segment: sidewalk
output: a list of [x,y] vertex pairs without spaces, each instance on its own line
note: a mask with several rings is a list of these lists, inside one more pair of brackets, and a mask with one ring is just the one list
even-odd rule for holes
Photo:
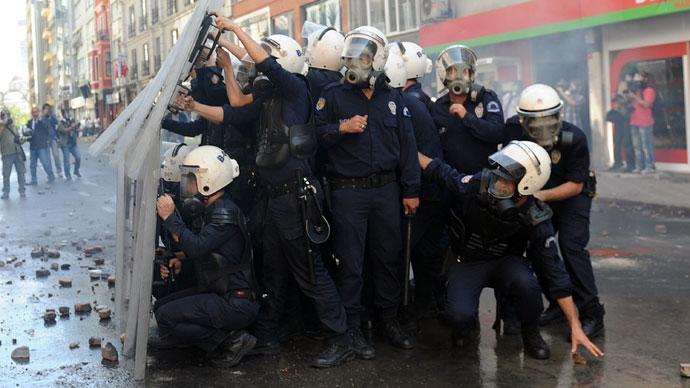
[[600,199],[626,201],[690,209],[690,174],[663,172],[658,172],[648,175],[603,171],[597,171],[597,189]]

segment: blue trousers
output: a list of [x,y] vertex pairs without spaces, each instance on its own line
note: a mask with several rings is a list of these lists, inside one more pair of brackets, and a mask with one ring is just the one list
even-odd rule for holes
[[474,325],[475,317],[478,311],[479,299],[482,291],[485,287],[489,287],[510,298],[517,310],[517,313],[524,329],[537,328],[538,320],[543,308],[539,283],[524,258],[517,256],[507,256],[499,259],[475,261],[466,261],[452,264],[448,270],[447,307],[447,312],[450,316],[455,329],[471,329]]
[[653,136],[653,126],[644,127],[634,126],[630,126],[631,130],[632,140],[635,157],[635,167],[638,169],[655,169],[655,154]]
[[65,177],[71,177],[70,170],[70,153],[75,159],[75,163],[74,172],[76,175],[79,171],[81,161],[81,157],[79,149],[77,144],[66,145],[62,147]]
[[374,290],[374,304],[378,309],[382,319],[396,318],[401,298],[401,233],[400,229],[401,207],[401,199],[398,183],[392,182],[382,187],[369,189],[341,189],[332,191],[333,213],[333,249],[335,257],[340,261],[335,279],[347,314],[348,327],[360,326],[360,315],[364,310],[362,303],[363,275],[363,267],[365,255],[371,262]]
[[55,178],[52,168],[52,165],[50,157],[50,149],[47,147],[43,148],[37,149],[30,149],[30,164],[31,182],[36,184],[37,180],[37,161],[40,160],[43,167],[48,177],[48,181],[52,182]]

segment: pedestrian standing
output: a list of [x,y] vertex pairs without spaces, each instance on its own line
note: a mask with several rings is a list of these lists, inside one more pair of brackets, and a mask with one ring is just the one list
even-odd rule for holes
[[59,178],[63,177],[61,161],[59,155],[59,148],[57,142],[57,132],[58,118],[54,113],[51,105],[47,103],[43,105],[43,119],[46,123],[48,128],[48,146],[53,158],[55,165],[55,169]]
[[26,197],[25,192],[25,171],[26,173],[25,163],[26,157],[21,145],[23,141],[19,135],[8,110],[3,108],[0,114],[0,153],[2,157],[3,188],[2,199],[8,199],[10,188],[10,177],[13,165],[17,174],[18,190],[22,198]]
[[40,116],[38,107],[32,107],[32,117],[27,123],[28,130],[27,132],[30,143],[30,165],[31,181],[26,185],[37,185],[37,175],[36,166],[39,159],[48,177],[48,183],[52,183],[55,179],[50,158],[49,144],[49,133],[47,123]]
[[67,117],[58,124],[57,130],[59,138],[58,141],[63,153],[65,179],[71,180],[70,167],[70,153],[75,159],[74,176],[81,177],[79,170],[81,162],[81,155],[76,141],[78,124],[71,118]]
[[633,146],[636,158],[634,173],[638,172],[643,174],[655,172],[655,156],[653,136],[654,119],[652,112],[652,107],[656,98],[656,94],[653,88],[649,87],[649,76],[647,72],[638,72],[634,75],[631,87],[628,90],[628,95],[631,99],[633,103],[633,110],[630,116],[630,122]]

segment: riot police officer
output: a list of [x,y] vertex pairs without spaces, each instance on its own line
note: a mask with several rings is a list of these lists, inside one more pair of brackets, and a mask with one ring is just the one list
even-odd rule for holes
[[[573,285],[573,298],[578,308],[582,322],[583,330],[591,339],[603,334],[604,328],[603,318],[604,309],[598,298],[598,293],[589,253],[587,249],[589,238],[590,209],[594,189],[589,172],[590,157],[586,137],[580,129],[568,122],[562,120],[563,103],[554,89],[547,85],[535,84],[525,89],[521,94],[518,104],[518,115],[511,117],[506,124],[507,137],[505,143],[515,139],[528,139],[538,143],[548,150],[552,164],[552,172],[551,177],[542,190],[535,193],[535,197],[547,202],[554,212],[553,222],[554,228],[558,233],[560,252]],[[554,297],[547,292],[545,294],[551,303],[542,316],[542,325],[564,320],[554,301]],[[537,276],[545,277],[537,271]]]
[[452,208],[448,224],[452,242],[448,255],[448,308],[453,324],[453,340],[455,345],[465,347],[472,343],[471,332],[477,314],[479,298],[483,288],[489,286],[512,298],[517,307],[522,325],[522,335],[525,352],[536,359],[548,359],[551,351],[540,335],[538,321],[542,306],[540,287],[523,255],[529,248],[532,265],[539,268],[546,276],[546,285],[568,318],[571,326],[572,352],[576,351],[578,345],[583,345],[595,356],[604,355],[583,333],[571,296],[569,279],[557,252],[549,207],[532,196],[549,180],[550,164],[548,153],[535,143],[515,141],[489,157],[491,167],[473,175],[464,175],[438,159],[433,160],[420,153],[419,161],[425,175],[446,188],[453,194]]
[[396,54],[402,57],[406,73],[407,79],[402,89],[405,92],[420,100],[427,109],[431,109],[432,103],[431,99],[422,88],[422,85],[418,79],[432,72],[432,62],[427,56],[422,48],[418,44],[411,42],[403,42],[397,41],[389,45],[389,54],[392,55]]
[[[269,197],[264,220],[264,286],[268,295],[254,333],[259,338],[254,354],[274,354],[280,351],[277,334],[284,308],[285,289],[291,272],[303,293],[314,300],[319,318],[329,332],[329,347],[311,361],[314,367],[328,367],[337,365],[354,358],[350,339],[346,334],[346,316],[335,285],[325,269],[317,246],[309,242],[322,236],[313,236],[326,231],[317,210],[321,194],[318,183],[311,175],[308,159],[312,157],[316,147],[312,123],[312,106],[305,77],[307,68],[300,44],[285,35],[272,35],[257,43],[230,19],[214,13],[219,29],[232,31],[243,44],[254,63],[259,74],[254,81],[255,90],[257,81],[264,82],[266,93],[242,108],[250,109],[258,102],[264,102],[258,111],[252,112],[245,110],[243,114],[254,113],[243,119],[259,122],[258,147],[256,162],[260,179],[266,184]],[[212,120],[225,121],[236,118],[237,110],[226,105],[221,109],[194,103],[188,96],[181,104]]]
[[185,158],[181,170],[180,190],[182,206],[181,210],[189,220],[186,224],[176,213],[176,206],[169,194],[160,196],[157,205],[158,214],[163,221],[163,227],[177,237],[176,246],[183,251],[183,260],[171,259],[169,267],[161,267],[161,274],[164,278],[170,276],[170,271],[178,274],[183,270],[182,261],[193,260],[198,287],[193,290],[184,290],[157,301],[154,311],[161,333],[170,340],[193,345],[205,351],[212,365],[228,367],[235,365],[254,345],[257,339],[242,330],[253,323],[258,314],[259,306],[253,285],[253,266],[249,238],[242,213],[224,190],[239,173],[239,166],[222,149],[212,146],[202,146],[189,153]]
[[323,145],[328,148],[330,184],[332,193],[334,236],[334,253],[339,262],[336,281],[347,312],[347,320],[355,351],[360,358],[368,359],[375,358],[375,350],[366,342],[360,329],[360,314],[362,310],[362,271],[366,248],[372,264],[375,290],[374,302],[381,316],[383,334],[389,342],[396,346],[408,349],[414,346],[412,339],[402,331],[396,318],[401,298],[400,280],[401,258],[400,213],[402,204],[406,213],[414,213],[418,205],[420,171],[416,163],[416,147],[409,112],[400,93],[386,85],[386,77],[379,76],[385,65],[387,54],[387,39],[382,32],[372,27],[364,26],[347,33],[343,54],[346,70],[344,83],[327,85],[317,103],[315,121],[319,138]]
[[[438,298],[437,303],[442,303],[440,275],[442,260],[441,238],[443,234],[444,221],[447,212],[442,190],[433,182],[422,177],[420,196],[420,203],[415,216],[411,219],[412,225],[410,236],[411,260],[415,280],[413,308],[409,311],[412,319],[420,318],[427,313],[433,314],[435,310],[434,297]],[[418,46],[408,42],[389,43],[389,56],[386,63],[385,72],[391,87],[404,91],[402,94],[403,100],[410,113],[418,151],[433,158],[442,156],[439,136],[431,116],[424,102],[424,93],[416,79],[424,73],[431,64]]]
[[470,48],[460,45],[453,45],[442,51],[436,62],[437,77],[440,84],[447,89],[448,93],[441,97],[432,105],[431,112],[441,137],[444,159],[448,164],[462,173],[474,173],[488,166],[487,157],[495,152],[504,137],[504,125],[503,114],[500,102],[495,92],[474,83],[476,72],[477,57]]

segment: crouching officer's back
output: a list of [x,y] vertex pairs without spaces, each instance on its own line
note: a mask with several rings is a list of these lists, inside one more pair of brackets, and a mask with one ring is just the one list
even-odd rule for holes
[[213,146],[201,146],[188,154],[181,168],[180,192],[186,224],[177,213],[171,197],[165,194],[158,199],[157,210],[165,228],[177,238],[176,245],[184,254],[181,260],[171,259],[169,268],[160,268],[164,277],[170,276],[170,269],[178,275],[185,267],[181,264],[188,260],[193,261],[197,285],[196,289],[182,291],[157,301],[154,311],[162,335],[171,343],[184,343],[196,346],[206,352],[210,363],[217,366],[228,367],[235,365],[254,346],[256,339],[243,330],[253,323],[258,313],[259,304],[255,299],[254,277],[250,243],[243,214],[224,190],[239,173],[239,165],[220,148]]

